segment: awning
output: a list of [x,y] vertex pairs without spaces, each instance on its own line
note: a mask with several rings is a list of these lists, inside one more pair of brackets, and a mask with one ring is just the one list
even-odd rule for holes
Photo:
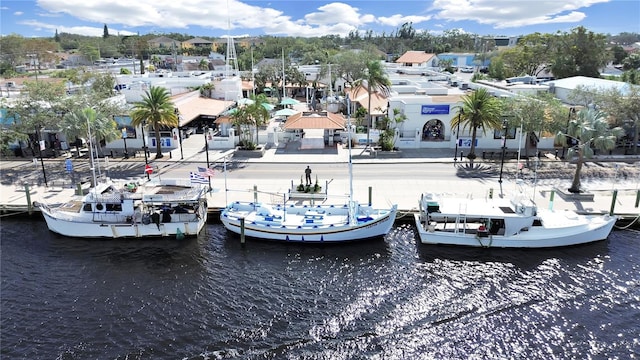
[[179,126],[184,126],[202,115],[212,117],[218,117],[227,109],[235,105],[235,101],[227,101],[201,97],[197,90],[186,95],[178,96],[172,98],[174,105],[178,108],[180,116],[180,122]]

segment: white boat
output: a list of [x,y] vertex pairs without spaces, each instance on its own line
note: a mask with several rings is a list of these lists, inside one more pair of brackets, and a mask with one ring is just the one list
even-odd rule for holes
[[580,215],[570,211],[557,211],[538,208],[532,200],[518,195],[512,199],[482,199],[450,198],[440,199],[436,194],[427,193],[422,195],[419,203],[420,211],[414,215],[419,237],[423,244],[435,244],[458,245],[477,247],[522,248],[548,248],[583,244],[606,239],[611,231],[616,221],[616,217],[607,215]]
[[43,215],[50,231],[66,236],[82,238],[127,238],[172,237],[179,238],[198,235],[207,222],[207,206],[205,194],[208,189],[204,186],[192,187],[186,184],[180,185],[178,181],[164,180],[160,182],[148,182],[138,186],[132,183],[117,184],[111,181],[100,183],[83,196],[78,196],[66,203],[56,206],[36,202]]
[[[226,229],[234,233],[254,238],[290,242],[321,243],[335,243],[369,239],[384,236],[389,232],[394,223],[398,205],[394,205],[387,209],[376,209],[369,205],[363,205],[353,200],[351,150],[349,137],[349,178],[350,188],[349,199],[346,204],[332,205],[308,205],[292,204],[288,205],[283,200],[283,205],[236,201],[232,202],[221,211],[221,221]],[[349,136],[351,132],[350,122],[348,122]]]
[[254,238],[295,242],[314,242],[318,243],[343,242],[375,238],[383,236],[388,233],[394,223],[397,209],[396,204],[389,209],[376,209],[353,202],[349,205],[272,205],[248,202],[241,202],[235,201],[221,211],[221,220],[226,229],[232,232]]

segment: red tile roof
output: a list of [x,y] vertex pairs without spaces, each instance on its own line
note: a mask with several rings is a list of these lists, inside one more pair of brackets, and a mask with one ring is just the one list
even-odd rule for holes
[[401,57],[396,60],[396,63],[402,63],[419,64],[427,62],[431,59],[436,55],[432,53],[427,53],[423,51],[406,51]]
[[288,117],[284,125],[284,129],[288,130],[299,129],[344,129],[346,125],[346,120],[343,115],[329,112],[304,112],[295,114]]

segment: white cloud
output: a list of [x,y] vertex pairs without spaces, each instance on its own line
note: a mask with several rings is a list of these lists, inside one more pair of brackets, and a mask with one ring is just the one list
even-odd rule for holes
[[387,17],[379,17],[378,22],[384,25],[396,27],[400,26],[405,23],[411,23],[416,24],[430,20],[432,16],[408,16],[397,14]]
[[432,10],[436,12],[436,18],[451,21],[473,21],[483,24],[491,25],[495,28],[509,28],[554,23],[576,23],[587,17],[584,13],[576,10],[596,4],[611,1],[609,0],[565,0],[561,1],[553,0],[529,1],[499,0],[434,0]]
[[375,15],[361,14],[358,8],[344,3],[336,2],[323,5],[299,19],[295,19],[279,10],[273,8],[253,6],[234,0],[191,0],[187,2],[172,0],[105,0],[99,1],[77,0],[38,0],[38,5],[43,9],[53,14],[64,14],[90,23],[107,24],[121,24],[124,28],[151,27],[160,31],[164,29],[188,29],[195,26],[219,30],[240,29],[244,31],[256,29],[267,34],[297,36],[321,36],[329,34],[345,35],[356,28],[376,21]]
[[[19,24],[26,25],[32,27],[38,31],[45,31],[53,34],[56,30],[60,33],[64,33],[79,34],[87,36],[103,36],[104,27],[76,26],[53,25],[32,20],[28,20],[19,22]],[[129,35],[136,35],[136,33],[128,31],[109,28],[109,32],[112,34]]]
[[17,11],[12,14],[15,16],[20,16],[24,14],[22,11]]

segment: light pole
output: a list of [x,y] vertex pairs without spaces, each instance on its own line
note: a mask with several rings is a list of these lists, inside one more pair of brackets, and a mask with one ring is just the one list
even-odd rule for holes
[[42,169],[44,180],[45,186],[48,186],[47,181],[47,179],[44,165],[43,160],[42,147],[40,144],[40,133],[36,126],[35,130],[36,134],[37,144],[39,151],[39,155]]
[[498,181],[500,185],[500,196],[503,197],[503,191],[502,182],[503,171],[504,161],[506,149],[506,142],[507,136],[508,124],[506,119],[503,120],[502,128],[504,132],[503,139],[502,151],[501,162],[500,172]]
[[147,122],[143,120],[141,128],[142,134],[143,145],[143,149],[145,160],[145,172],[148,180],[150,180],[150,175],[148,171],[147,172],[148,162],[147,149],[144,131],[144,127],[146,123]]
[[127,144],[126,140],[128,135],[127,134],[127,130],[125,126],[122,130],[122,136],[124,143],[124,159],[128,159],[129,158]]
[[181,161],[182,160],[184,159],[183,154],[182,136],[182,131],[183,131],[181,127],[178,128],[179,141],[181,157]]
[[[565,129],[565,135],[568,131],[568,127],[570,122],[572,118],[572,115],[575,114],[575,108],[573,107],[572,106],[569,110],[569,111],[566,128]],[[565,155],[566,146],[567,139],[565,139],[565,144],[564,142],[562,152],[561,159],[563,159],[564,161]]]
[[[461,119],[461,117],[464,113],[464,110],[460,108],[460,112],[458,114],[458,120],[456,134],[456,139],[454,155],[454,163],[456,163],[457,159],[457,155],[459,139],[459,131]],[[462,160],[462,155],[461,158],[460,160]]]
[[182,129],[180,125],[182,121],[182,116],[181,116],[178,108],[174,108],[174,111],[175,113],[178,117],[178,131],[180,150],[181,156],[181,160],[183,160],[183,156],[182,137]]
[[[209,127],[205,125],[204,130],[205,149],[206,157],[207,168],[208,170],[210,165],[209,161],[208,144]],[[211,178],[209,175],[208,179],[209,183],[209,189],[211,189]]]

